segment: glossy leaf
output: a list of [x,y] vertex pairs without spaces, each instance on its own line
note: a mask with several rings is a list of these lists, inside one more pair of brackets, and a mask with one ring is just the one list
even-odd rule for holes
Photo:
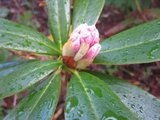
[[5,62],[0,63],[0,70],[4,69],[18,65],[24,63],[28,61],[20,61],[19,59],[19,61]]
[[10,49],[23,51],[39,53],[39,54],[54,55],[58,55],[59,53],[59,51],[57,50],[55,45],[43,35],[29,28],[22,25],[17,24],[4,19],[0,19],[0,48],[5,49]]
[[13,72],[18,69],[19,69],[19,67],[23,64],[30,62],[32,61],[16,61],[14,62],[8,62],[0,64],[0,77],[5,76]]
[[46,83],[48,84],[44,84],[42,88],[39,88],[37,89],[25,99],[14,109],[9,114],[4,120],[20,120],[24,119],[29,120],[51,120],[57,104],[59,98],[60,92],[61,83],[60,74],[55,73],[54,76],[50,77],[48,82]]
[[97,74],[96,72],[96,75],[101,79],[105,81],[109,86],[119,97],[124,104],[131,110],[136,113],[138,117],[143,119],[144,120],[159,120],[160,116],[160,100],[159,100],[145,91],[144,91],[141,89],[126,82],[127,81],[121,80],[120,79],[110,76],[109,76],[102,74]]
[[83,120],[104,120],[109,119],[128,120],[138,120],[138,118],[126,107],[124,105],[120,100],[104,82],[96,77],[88,73],[82,72],[79,75],[76,71],[76,73],[72,78],[69,85],[67,93],[67,98],[65,112],[65,116],[66,120],[76,119]]
[[34,62],[30,62],[23,65],[19,66],[19,68],[9,74],[6,75],[2,77],[0,77],[0,98],[2,98],[6,97],[23,90],[39,81],[49,74],[60,65],[60,62],[50,61],[32,61]]
[[102,47],[102,48],[99,55],[97,57],[95,61],[96,63],[101,64],[127,64],[142,63],[146,63],[150,62],[159,61],[160,59],[160,20],[156,20],[151,22],[150,22],[130,29],[120,33],[112,37],[107,39],[101,43]]
[[63,44],[68,40],[68,36],[70,25],[70,0],[46,0],[48,10],[49,18],[50,29],[54,39],[54,41],[60,48],[61,50],[62,48],[62,44]]
[[94,25],[97,21],[100,15],[104,5],[105,1],[106,0],[74,0],[74,4],[73,19],[73,29],[77,27],[79,25],[83,23],[87,23],[89,25]]

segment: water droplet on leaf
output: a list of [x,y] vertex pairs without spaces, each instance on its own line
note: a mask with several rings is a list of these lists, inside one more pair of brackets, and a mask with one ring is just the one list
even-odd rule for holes
[[68,113],[73,110],[75,109],[75,108],[78,104],[78,99],[76,97],[72,97],[67,100],[66,112]]

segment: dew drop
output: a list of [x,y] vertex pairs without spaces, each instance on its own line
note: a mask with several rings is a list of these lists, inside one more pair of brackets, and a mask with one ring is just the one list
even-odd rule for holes
[[123,97],[127,98],[127,97],[124,93]]
[[66,112],[68,113],[73,110],[75,109],[75,108],[78,104],[78,99],[76,97],[72,97],[67,100]]
[[135,108],[135,105],[133,104],[130,105],[132,106],[130,107]]
[[118,120],[118,119],[113,117],[110,117],[106,118],[101,120]]
[[155,55],[154,55],[157,50],[158,52],[159,47],[157,46],[154,47],[149,51],[148,56],[149,59],[154,59],[155,57]]
[[101,120],[129,120],[127,118],[122,116],[118,115],[115,113],[111,111],[106,111],[101,118]]
[[79,117],[82,117],[83,115],[83,111],[82,110],[78,110],[77,114],[78,114]]
[[86,92],[90,94],[91,95],[95,94],[94,93],[94,91],[93,90],[89,88],[85,88]]
[[54,101],[54,95],[50,100],[49,102],[48,109],[51,109],[53,105]]

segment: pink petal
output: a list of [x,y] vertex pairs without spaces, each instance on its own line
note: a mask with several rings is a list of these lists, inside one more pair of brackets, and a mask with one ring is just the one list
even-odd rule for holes
[[101,49],[101,45],[97,43],[91,47],[88,51],[84,57],[84,58],[89,59],[94,59],[98,54]]
[[79,50],[81,45],[80,43],[80,39],[79,41],[80,38],[77,38],[76,40],[72,41],[72,45],[74,50],[75,55]]

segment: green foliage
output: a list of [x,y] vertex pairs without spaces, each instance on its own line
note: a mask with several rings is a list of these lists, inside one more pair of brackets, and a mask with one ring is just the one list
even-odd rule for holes
[[90,120],[111,119],[126,120],[130,119],[131,120],[138,120],[138,119],[135,114],[134,114],[128,109],[124,106],[120,100],[104,82],[98,78],[90,74],[83,72],[79,72],[81,73],[75,73],[70,82],[68,89],[66,104],[66,108],[65,112],[66,114],[65,116],[66,120],[77,119],[85,120],[84,119]]
[[[70,0],[46,0],[48,10],[50,27],[51,33],[54,38],[54,42],[50,41],[47,37],[27,27],[0,18],[0,49],[14,50],[31,52],[35,54],[50,55],[46,61],[33,60],[29,60],[0,63],[0,97],[1,99],[11,95],[15,94],[32,87],[33,91],[23,100],[3,119],[8,120],[21,120],[25,119],[36,120],[51,120],[57,105],[60,94],[61,84],[61,73],[64,70],[73,74],[70,82],[68,88],[65,106],[65,119],[70,120],[76,119],[83,120],[115,119],[122,120],[158,120],[160,111],[160,101],[142,90],[116,78],[102,74],[82,72],[68,68],[64,65],[63,65],[61,53],[62,45],[67,41],[70,27]],[[115,65],[141,63],[151,62],[160,60],[160,20],[155,20],[155,21],[148,23],[139,26],[118,34],[102,42],[102,49],[100,53],[97,57],[95,63],[108,65],[111,64]],[[105,3],[105,0],[74,0],[74,8],[72,22],[73,29],[81,23],[87,23],[90,25],[94,25],[97,21]],[[118,4],[122,4],[124,2],[120,0]]]
[[50,29],[52,34],[54,38],[55,43],[60,47],[61,50],[62,48],[62,44],[63,44],[67,41],[70,25],[70,0],[46,0],[48,10],[49,18]]
[[151,95],[145,91],[139,88],[134,86],[123,80],[121,80],[112,76],[110,76],[100,73],[99,73],[95,75],[106,82],[106,83],[121,100],[130,110],[137,114],[138,117],[145,120],[158,120],[160,116],[159,111],[160,113],[160,100]]
[[19,24],[8,21],[9,20],[0,19],[0,48],[7,49],[19,50],[24,51],[31,52],[35,52],[40,54],[57,55],[59,52],[50,40],[48,40],[45,36],[41,34],[36,31],[32,30],[32,29]]
[[21,65],[15,68],[15,67],[10,68],[9,70],[13,70],[8,74],[3,75],[0,79],[0,98],[3,98],[13,94],[17,92],[21,91],[34,84],[40,80],[42,79],[53,71],[53,68],[55,68],[59,66],[60,64],[60,62],[48,61],[31,61],[31,62],[24,64]]
[[55,110],[59,97],[60,93],[60,89],[61,83],[59,72],[58,71],[52,75],[47,82],[47,83],[42,86],[36,88],[33,93],[32,93],[26,98],[12,111],[11,112],[4,120],[20,120],[24,118],[30,120],[37,120],[52,119],[52,116]]
[[103,41],[101,44],[102,44],[102,48],[101,51],[96,60],[96,63],[101,64],[125,64],[144,63],[158,61],[160,60],[160,20],[157,20],[150,22],[133,28],[126,31],[120,33]]
[[72,26],[73,24],[73,29],[77,27],[79,25],[83,23],[88,23],[86,24],[91,25],[95,24],[98,19],[104,5],[105,0],[75,0],[74,7],[73,17],[73,21]]

